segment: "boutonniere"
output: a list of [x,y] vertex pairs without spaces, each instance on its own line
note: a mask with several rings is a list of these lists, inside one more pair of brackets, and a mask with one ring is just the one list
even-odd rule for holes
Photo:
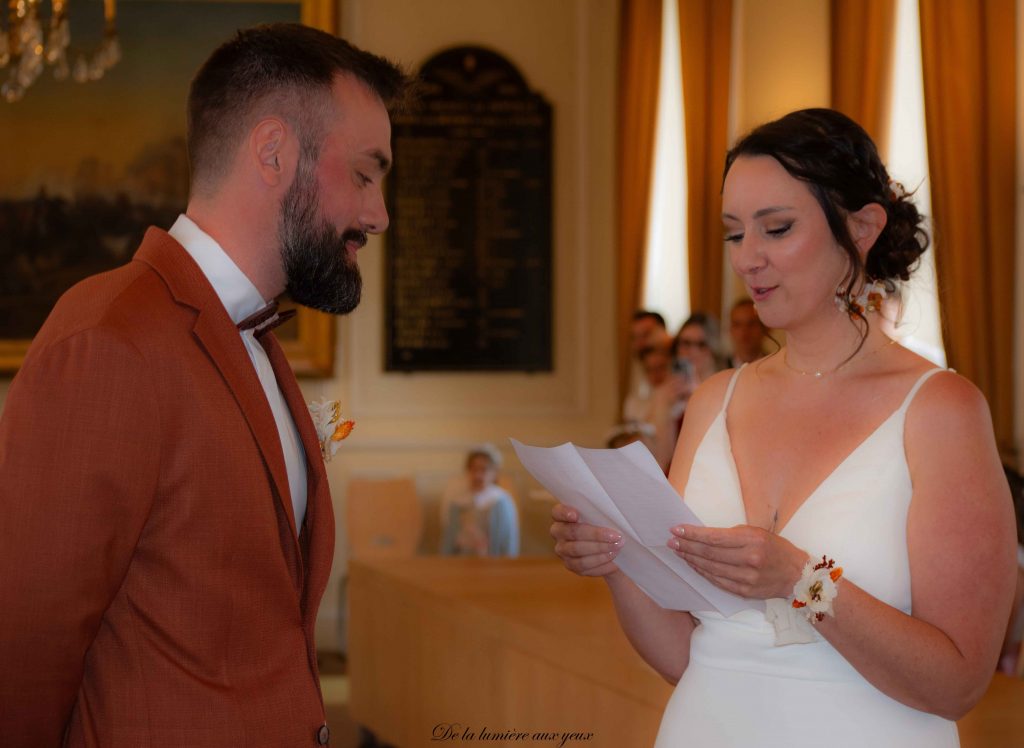
[[309,411],[315,427],[320,445],[322,456],[325,462],[329,462],[340,446],[341,441],[345,439],[351,432],[355,425],[355,421],[342,419],[340,401],[321,398],[308,404]]

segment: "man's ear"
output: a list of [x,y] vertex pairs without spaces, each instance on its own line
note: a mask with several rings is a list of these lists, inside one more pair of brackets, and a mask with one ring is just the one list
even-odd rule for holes
[[251,132],[249,142],[249,154],[263,182],[269,186],[278,186],[284,177],[286,162],[285,158],[290,131],[280,119],[268,118],[258,122]]
[[877,203],[869,203],[858,210],[848,215],[848,226],[851,237],[857,247],[862,259],[866,258],[868,253],[887,224],[887,214],[884,208]]

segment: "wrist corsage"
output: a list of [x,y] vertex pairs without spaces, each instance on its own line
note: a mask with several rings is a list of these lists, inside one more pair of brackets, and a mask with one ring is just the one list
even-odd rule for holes
[[340,446],[340,442],[350,434],[355,425],[355,421],[342,419],[340,401],[321,398],[308,404],[309,411],[316,430],[324,462],[329,462]]
[[835,567],[835,561],[823,555],[821,562],[813,565],[810,560],[805,564],[802,574],[793,589],[794,598],[792,602],[792,608],[801,609],[804,615],[812,624],[822,621],[826,615],[833,615],[833,601],[838,592],[836,583],[842,576],[842,567]]

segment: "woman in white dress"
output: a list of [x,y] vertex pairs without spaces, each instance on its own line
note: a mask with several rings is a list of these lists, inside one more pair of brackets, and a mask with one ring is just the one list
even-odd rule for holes
[[662,719],[657,746],[944,747],[958,745],[955,722],[979,700],[992,677],[1012,598],[1015,544],[1013,516],[984,398],[974,386],[951,371],[941,370],[884,336],[877,317],[881,298],[905,280],[928,243],[918,211],[899,185],[891,182],[871,140],[859,126],[837,111],[798,111],[753,131],[728,152],[723,190],[723,217],[728,254],[766,326],[785,331],[785,346],[775,354],[742,368],[718,373],[700,387],[690,401],[669,479],[705,525],[666,528],[666,542],[693,568],[722,589],[766,602],[766,613],[748,609],[727,619],[715,612],[662,610],[615,566],[620,533],[580,523],[575,509],[559,504],[553,511],[555,548],[570,571],[607,580],[623,630],[643,658],[676,687]]

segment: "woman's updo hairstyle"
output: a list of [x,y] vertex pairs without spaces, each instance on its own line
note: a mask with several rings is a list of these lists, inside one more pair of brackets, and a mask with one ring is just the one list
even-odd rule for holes
[[[726,154],[725,175],[739,156],[771,156],[782,165],[790,175],[807,183],[825,215],[834,238],[848,255],[850,266],[843,291],[847,295],[854,291],[863,272],[868,281],[881,281],[892,292],[898,280],[907,281],[930,242],[921,225],[924,219],[902,187],[891,180],[870,137],[858,124],[842,113],[828,109],[818,108],[797,111],[758,127],[745,136]],[[870,203],[877,203],[886,210],[887,223],[862,263],[847,226],[846,217]]]

